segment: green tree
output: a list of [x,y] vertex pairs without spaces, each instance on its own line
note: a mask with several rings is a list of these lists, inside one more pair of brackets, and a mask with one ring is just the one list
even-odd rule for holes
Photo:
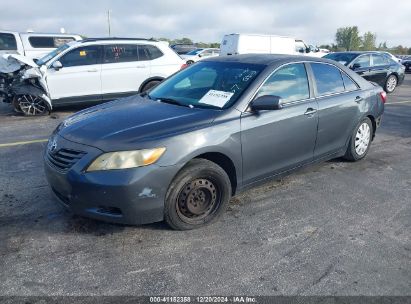
[[362,48],[360,48],[364,51],[371,51],[376,50],[376,34],[369,31],[365,33],[364,34],[362,40]]
[[337,44],[337,47],[346,50],[346,51],[359,50],[362,43],[361,38],[359,35],[359,31],[357,26],[353,26],[351,27],[346,27],[338,28],[337,30],[335,39]]

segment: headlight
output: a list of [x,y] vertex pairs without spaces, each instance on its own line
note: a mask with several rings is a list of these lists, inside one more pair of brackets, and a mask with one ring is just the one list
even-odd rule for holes
[[133,168],[137,167],[146,166],[154,163],[162,156],[166,149],[167,148],[161,147],[163,148],[146,149],[142,150],[130,151],[125,151],[105,153],[96,158],[88,167],[86,171],[89,172],[93,171],[106,170],[111,170]]

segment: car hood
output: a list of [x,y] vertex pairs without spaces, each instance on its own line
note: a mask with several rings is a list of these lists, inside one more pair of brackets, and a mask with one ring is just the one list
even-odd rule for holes
[[31,58],[24,56],[16,54],[10,54],[7,59],[13,59],[23,64],[27,65],[31,67],[37,68],[38,66]]
[[96,147],[104,151],[127,150],[129,149],[140,148],[139,144],[145,142],[154,140],[198,128],[204,127],[204,125],[211,123],[217,115],[218,111],[206,109],[192,108],[169,104],[151,100],[136,95],[107,103],[84,110],[66,119],[58,128],[58,134],[68,140],[78,143]]

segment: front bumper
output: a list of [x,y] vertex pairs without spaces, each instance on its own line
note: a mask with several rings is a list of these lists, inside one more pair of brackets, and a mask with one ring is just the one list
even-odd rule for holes
[[177,166],[160,167],[156,165],[122,170],[99,171],[86,173],[85,169],[92,160],[103,152],[99,149],[69,141],[55,134],[56,151],[60,149],[71,149],[84,152],[83,156],[71,167],[67,170],[62,170],[54,165],[48,156],[48,150],[44,155],[45,171],[47,179],[55,196],[63,206],[77,214],[96,219],[110,222],[137,225],[155,222],[163,220],[165,196],[172,179],[181,167]]

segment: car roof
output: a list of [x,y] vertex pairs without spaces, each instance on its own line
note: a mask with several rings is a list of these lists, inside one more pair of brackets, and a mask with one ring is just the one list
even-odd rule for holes
[[321,58],[305,56],[294,55],[278,54],[240,54],[242,55],[219,56],[203,60],[203,61],[224,62],[236,62],[250,64],[257,64],[269,66],[274,64],[290,62],[309,61],[313,61],[330,63],[335,65],[335,61],[330,60]]
[[366,54],[375,54],[388,53],[390,52],[380,51],[346,51],[342,52],[334,52],[329,54],[346,54],[344,53],[349,54],[357,55]]

